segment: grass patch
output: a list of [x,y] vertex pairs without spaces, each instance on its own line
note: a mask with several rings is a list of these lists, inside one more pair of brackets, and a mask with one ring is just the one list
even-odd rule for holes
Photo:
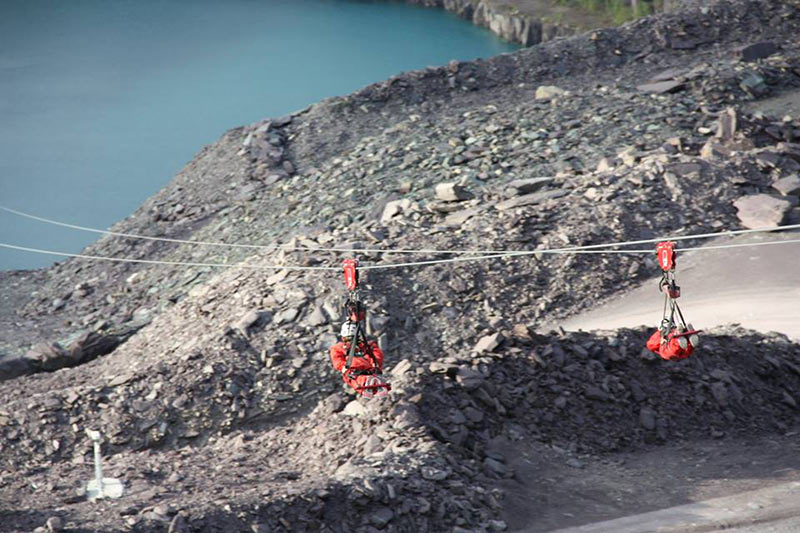
[[663,0],[558,0],[558,3],[565,6],[576,7],[593,14],[606,16],[615,24],[620,24],[640,17],[649,15],[663,8]]

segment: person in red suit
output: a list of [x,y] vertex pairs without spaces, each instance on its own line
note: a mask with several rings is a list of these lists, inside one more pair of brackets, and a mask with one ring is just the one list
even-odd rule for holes
[[345,368],[357,327],[356,323],[347,321],[343,324],[341,330],[341,340],[330,348],[330,355],[333,366],[337,371],[341,372],[344,382],[364,397],[385,396],[389,389],[388,384],[379,376],[382,374],[384,354],[378,345],[374,340],[359,339],[353,359],[349,368]]
[[[665,337],[660,329],[655,331],[648,340],[646,345],[649,350],[657,354],[662,358],[666,360],[680,360],[689,357],[692,353],[698,341],[697,335],[693,333],[687,340],[685,333],[685,328],[677,327],[673,327],[671,331]],[[689,324],[690,334],[693,330]]]

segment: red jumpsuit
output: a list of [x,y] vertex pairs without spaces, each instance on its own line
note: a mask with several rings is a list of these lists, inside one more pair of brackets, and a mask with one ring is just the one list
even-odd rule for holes
[[[659,355],[666,360],[679,360],[684,359],[690,356],[694,348],[689,341],[686,349],[681,348],[677,337],[672,337],[668,342],[662,339],[660,330],[656,330],[647,341],[646,346],[649,350]],[[671,331],[672,334],[678,333],[676,328]]]
[[[354,371],[352,377],[342,373],[344,382],[352,388],[357,391],[366,384],[371,372],[382,373],[382,367],[384,354],[375,341],[369,340],[367,346],[371,349],[372,357],[367,356],[367,348],[362,341],[359,345],[349,370]],[[348,357],[351,343],[342,341],[337,343],[330,348],[330,353],[332,364],[337,371],[342,372],[345,366]]]

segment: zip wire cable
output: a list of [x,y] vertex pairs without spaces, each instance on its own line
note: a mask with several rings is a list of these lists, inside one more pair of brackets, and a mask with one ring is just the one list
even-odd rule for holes
[[[371,253],[404,253],[437,254],[468,254],[489,255],[500,254],[519,255],[520,252],[505,250],[453,250],[431,249],[369,249],[331,248],[319,247],[315,248],[295,247],[290,248],[283,245],[258,245],[186,240],[130,234],[92,228],[65,223],[26,213],[0,205],[0,210],[42,222],[59,226],[113,236],[164,242],[225,247],[273,250],[277,249],[328,252]],[[800,229],[800,224],[793,224],[784,226],[737,230],[728,230],[719,232],[691,235],[656,238],[562,248],[556,250],[565,251],[590,250],[633,245],[657,243],[665,240],[677,241],[739,235],[752,233],[769,232]],[[532,250],[527,253],[542,253],[542,250]]]
[[783,244],[800,243],[800,239],[793,239],[791,240],[775,241],[759,242],[751,243],[729,244],[713,245],[698,247],[692,247],[680,249],[676,249],[677,252],[724,249],[763,246],[768,245]]
[[505,252],[488,255],[461,257],[446,259],[377,265],[359,266],[359,270],[368,270],[407,267],[432,265],[437,264],[484,260],[499,258],[506,258],[544,254],[640,254],[644,253],[651,254],[654,250],[595,250],[573,249],[543,249],[541,250],[529,251]]
[[[437,264],[462,262],[467,261],[526,256],[540,254],[621,254],[629,253],[638,254],[653,254],[654,250],[602,250],[566,249],[557,249],[530,251],[522,251],[480,256],[462,257],[447,259],[413,262],[378,265],[359,266],[359,270],[367,270],[406,267],[423,266]],[[758,246],[800,243],[800,238],[791,240],[772,241],[757,243],[745,243],[677,249],[678,252],[749,247]]]
[[[155,264],[178,266],[230,268],[239,268],[255,270],[263,270],[280,269],[302,271],[340,271],[341,267],[309,267],[285,265],[259,265],[182,262],[118,258],[67,253],[19,246],[4,243],[0,243],[0,247],[17,250],[68,257],[96,260],[102,260],[115,262]],[[654,250],[596,250],[574,249],[546,249],[544,250],[511,252],[489,255],[453,258],[447,259],[377,265],[360,266],[360,270],[369,270],[421,266],[440,264],[514,257],[544,254],[651,254]],[[745,243],[686,248],[677,251],[697,251],[785,244],[800,243],[800,238],[791,240],[773,241],[755,243]]]
[[18,246],[4,243],[0,243],[0,247],[17,250],[45,254],[77,258],[127,263],[138,263],[180,266],[203,267],[234,268],[257,270],[286,269],[284,270],[314,270],[339,271],[341,268],[333,267],[309,267],[285,265],[249,265],[241,263],[235,264],[181,262],[137,259],[121,258],[76,254]]
[[117,237],[183,244],[268,250],[275,250],[280,249],[296,251],[304,251],[366,253],[408,253],[431,254],[443,253],[452,254],[472,254],[499,253],[503,251],[420,249],[376,249],[331,248],[319,247],[310,248],[302,247],[288,247],[284,245],[261,245],[188,240],[132,234],[94,228],[66,223],[30,214],[0,205],[1,210],[23,217],[49,224],[72,229]]

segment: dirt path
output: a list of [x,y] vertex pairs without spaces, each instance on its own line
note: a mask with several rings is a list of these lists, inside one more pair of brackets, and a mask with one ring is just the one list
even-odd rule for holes
[[800,483],[793,482],[730,496],[719,498],[594,524],[559,530],[552,533],[599,533],[611,531],[618,533],[636,533],[644,531],[675,532],[695,532],[720,530],[746,532],[796,532],[800,526],[800,520],[797,516],[800,491]]
[[[690,252],[679,255],[676,273],[682,292],[680,303],[686,317],[695,327],[704,328],[733,323],[762,332],[778,331],[794,339],[800,339],[800,243]],[[611,329],[644,325],[657,326],[664,304],[657,290],[657,277],[604,306],[550,326],[559,325],[567,330]],[[800,233],[788,232],[781,234],[757,234],[718,240],[712,244],[753,243],[800,238]]]
[[505,493],[506,519],[510,531],[533,533],[560,531],[573,533],[608,532],[625,533],[661,531],[715,531],[731,526],[770,522],[800,515],[797,497],[800,487],[800,447],[795,432],[735,440],[727,439],[674,443],[635,452],[602,457],[571,457],[537,445],[526,449],[517,448],[513,464],[515,479],[502,482]]

